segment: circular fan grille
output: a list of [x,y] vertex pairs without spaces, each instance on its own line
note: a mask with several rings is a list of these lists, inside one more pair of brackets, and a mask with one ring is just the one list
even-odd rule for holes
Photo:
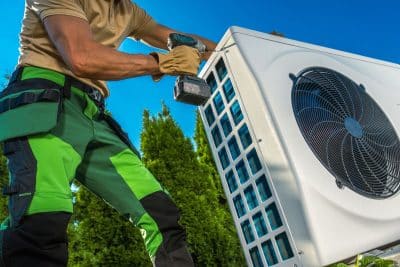
[[400,183],[400,145],[399,140],[390,122],[378,105],[365,91],[363,87],[358,85],[350,79],[336,71],[319,67],[304,69],[297,77],[293,77],[294,85],[292,92],[292,103],[295,116],[299,127],[307,143],[319,160],[335,177],[339,187],[345,186],[358,193],[369,198],[380,199],[388,198],[399,191]]

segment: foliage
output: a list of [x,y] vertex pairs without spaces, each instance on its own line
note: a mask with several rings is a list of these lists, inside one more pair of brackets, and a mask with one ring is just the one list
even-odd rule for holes
[[[3,155],[1,149],[0,152],[0,188],[3,188],[8,182],[8,172],[6,163],[6,159]],[[7,198],[3,196],[1,196],[0,199],[0,224],[8,215],[7,202]]]
[[372,256],[366,256],[364,257],[363,257],[357,262],[356,267],[393,267],[395,266],[393,261],[392,260],[382,259],[378,257]]
[[213,184],[213,187],[217,190],[219,199],[221,203],[226,203],[226,199],[223,190],[222,186],[211,151],[210,147],[202,121],[199,112],[196,112],[196,123],[194,139],[196,143],[197,147],[196,151],[199,162],[209,175],[209,178]]
[[163,105],[162,112],[152,118],[148,111],[144,111],[143,120],[142,144],[141,148],[144,156],[143,160],[146,165],[171,194],[181,212],[182,217],[180,222],[186,229],[189,246],[197,266],[245,266],[236,235],[232,228],[226,227],[227,213],[225,209],[221,207],[219,200],[221,193],[216,189],[216,185],[209,173],[209,169],[200,164],[190,139],[185,137],[181,130],[171,116],[167,107]]
[[117,264],[120,266],[136,266],[140,267],[151,266],[151,263],[145,250],[142,238],[138,230],[134,228],[132,224],[107,205],[104,201],[88,191],[82,185],[76,193],[76,200],[73,219],[69,227],[69,237],[70,241],[69,245],[70,255],[69,266],[113,266]]
[[358,255],[357,258],[355,265],[349,265],[342,263],[335,264],[328,266],[331,267],[348,267],[352,266],[357,267],[393,267],[397,266],[393,260],[383,259],[380,258],[375,256],[366,256]]
[[210,145],[207,138],[203,123],[200,116],[199,112],[196,113],[196,125],[194,138],[196,143],[197,150],[196,151],[198,158],[201,167],[205,169],[208,175],[210,180],[218,193],[219,205],[222,211],[221,214],[225,217],[220,219],[224,224],[224,228],[231,233],[231,242],[236,243],[236,251],[233,252],[239,257],[238,262],[242,261],[244,267],[245,263],[244,256],[240,248],[240,244],[233,221],[222,185],[221,180],[216,167],[214,159],[211,152]]
[[[6,158],[3,154],[1,147],[0,150],[0,189],[4,187],[8,182],[8,175],[7,162]],[[8,216],[7,199],[6,197],[2,196],[0,196],[0,223]],[[11,79],[9,74],[5,74],[3,78],[7,80]],[[5,84],[0,87],[5,87]]]
[[328,267],[349,267],[349,265],[342,263],[337,263],[339,264],[335,264]]

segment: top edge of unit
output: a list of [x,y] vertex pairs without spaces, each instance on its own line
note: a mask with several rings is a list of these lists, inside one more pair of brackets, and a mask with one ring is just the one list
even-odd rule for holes
[[218,51],[223,51],[226,46],[228,41],[232,38],[235,44],[241,45],[245,45],[245,42],[240,42],[241,37],[248,36],[257,39],[264,40],[272,42],[308,50],[323,53],[344,57],[352,59],[371,63],[393,68],[400,70],[400,64],[398,64],[391,62],[377,59],[357,54],[343,51],[303,42],[275,35],[253,30],[237,26],[230,26],[227,30],[218,45],[216,49]]

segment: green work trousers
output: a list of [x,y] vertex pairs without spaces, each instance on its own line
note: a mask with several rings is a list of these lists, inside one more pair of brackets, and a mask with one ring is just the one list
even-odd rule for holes
[[[10,92],[7,96],[0,97],[0,103],[15,107],[8,110],[0,105],[0,123],[3,116],[14,132],[21,132],[25,135],[9,138],[4,141],[3,149],[8,161],[10,176],[10,182],[5,192],[9,197],[10,218],[3,224],[0,234],[0,266],[66,266],[68,261],[66,230],[69,219],[73,210],[71,184],[75,178],[92,192],[103,199],[141,230],[147,250],[155,266],[193,266],[192,259],[186,248],[185,234],[179,223],[179,211],[168,194],[141,161],[126,135],[108,113],[103,110],[103,101],[96,90],[72,78],[56,72],[36,67],[25,67],[13,75]],[[51,101],[53,92],[47,93],[51,90],[60,93],[56,101]],[[25,121],[28,129],[23,129]],[[97,93],[97,97],[93,97],[92,93]],[[36,93],[41,92],[41,98]]]

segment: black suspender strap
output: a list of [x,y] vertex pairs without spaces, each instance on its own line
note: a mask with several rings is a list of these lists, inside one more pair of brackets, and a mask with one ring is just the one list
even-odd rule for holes
[[22,76],[23,71],[23,67],[18,67],[12,74],[12,75],[10,79],[10,84],[11,84],[17,81],[20,81]]
[[68,76],[69,75],[65,75],[65,79],[63,89],[63,96],[66,98],[70,98],[71,96],[72,77]]

